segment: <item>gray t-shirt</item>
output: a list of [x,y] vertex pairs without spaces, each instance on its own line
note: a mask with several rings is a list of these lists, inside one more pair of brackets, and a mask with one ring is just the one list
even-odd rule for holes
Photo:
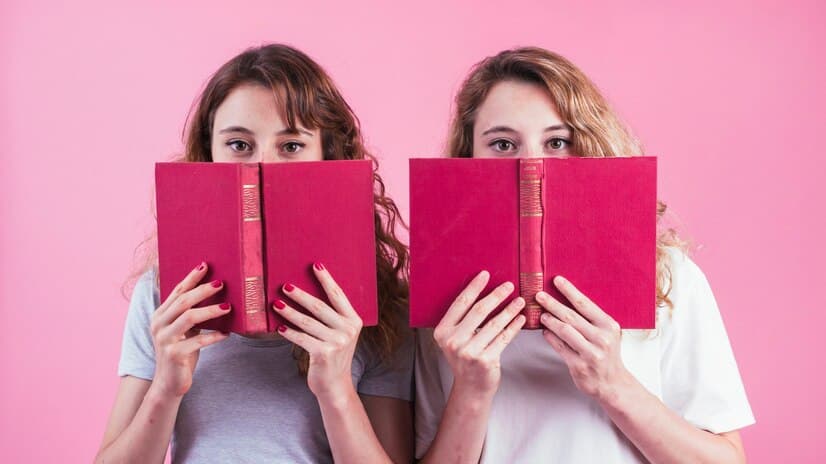
[[[318,463],[333,462],[317,401],[299,372],[292,354],[292,345],[285,340],[252,339],[232,334],[229,338],[202,350],[194,374],[192,387],[182,400],[175,424],[172,440],[172,462],[261,462]],[[125,327],[118,375],[152,380],[156,361],[149,327],[151,314],[160,305],[158,289],[154,284],[154,273],[150,271],[141,277],[133,292]],[[407,332],[403,343],[389,361],[382,362],[375,353],[360,344],[356,351],[352,365],[352,380],[359,394],[389,397],[410,401],[412,397],[413,332]]]

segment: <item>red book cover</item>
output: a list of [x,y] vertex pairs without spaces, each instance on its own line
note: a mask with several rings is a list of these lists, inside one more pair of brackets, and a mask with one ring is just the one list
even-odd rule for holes
[[410,322],[412,327],[435,327],[458,294],[480,270],[485,269],[492,275],[485,294],[501,282],[512,281],[516,288],[512,297],[522,295],[526,301],[527,328],[538,328],[541,309],[533,298],[540,288],[569,304],[553,286],[552,279],[558,274],[566,277],[625,328],[654,328],[656,277],[656,157],[587,158],[569,157],[532,159],[410,159],[410,233],[411,255],[410,282]]
[[326,296],[312,273],[312,263],[322,261],[333,275],[366,325],[375,325],[378,320],[377,306],[372,178],[372,165],[369,160],[277,163],[156,163],[156,177],[160,290],[162,302],[178,282],[203,259],[210,265],[205,282],[218,278],[224,281],[224,290],[198,305],[203,306],[228,301],[233,309],[228,315],[202,324],[199,328],[236,332],[242,334],[274,332],[281,322],[270,308],[277,298],[288,300],[280,291],[282,284],[292,283],[325,301]]

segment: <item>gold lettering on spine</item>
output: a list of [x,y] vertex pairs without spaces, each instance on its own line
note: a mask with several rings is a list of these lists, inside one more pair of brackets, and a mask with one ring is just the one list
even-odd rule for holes
[[245,278],[244,286],[244,294],[246,313],[255,313],[263,310],[264,292],[263,280],[261,276]]
[[242,184],[242,217],[244,222],[255,221],[260,221],[260,192],[257,184]]
[[520,295],[527,301],[523,313],[527,318],[525,328],[540,328],[539,318],[543,309],[535,300],[536,293],[543,290],[544,282],[544,274],[542,252],[542,223],[543,209],[542,198],[543,176],[543,160],[520,160],[519,197],[520,231],[520,271],[519,275]]

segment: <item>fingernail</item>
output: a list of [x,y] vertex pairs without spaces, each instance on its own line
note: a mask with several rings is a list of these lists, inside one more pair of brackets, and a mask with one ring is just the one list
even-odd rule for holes
[[274,302],[274,307],[279,310],[283,310],[286,306],[286,305],[282,300],[278,299]]
[[325,269],[324,265],[320,262],[315,262],[314,264],[314,268],[319,271],[323,271]]
[[295,288],[292,284],[288,283],[283,287],[286,292],[290,292],[294,290]]
[[525,301],[522,297],[518,297],[516,303],[518,307],[522,307],[525,303]]
[[546,299],[547,295],[544,291],[541,291],[537,293],[535,297],[538,301]]
[[220,280],[215,280],[211,282],[211,286],[215,288],[217,288],[221,287],[222,283]]
[[542,321],[547,321],[549,318],[550,317],[548,313],[542,313],[540,317]]
[[565,278],[560,275],[559,275],[554,278],[555,282],[555,283],[560,284],[564,283],[566,280]]
[[277,330],[282,333],[286,331],[287,329],[286,325],[280,325]]
[[219,304],[219,308],[223,310],[229,310],[230,308],[230,304],[226,302]]
[[206,266],[205,263],[202,262],[196,269],[196,271],[202,271],[204,270]]
[[511,282],[505,282],[504,287],[509,290],[512,290],[513,288],[513,283]]

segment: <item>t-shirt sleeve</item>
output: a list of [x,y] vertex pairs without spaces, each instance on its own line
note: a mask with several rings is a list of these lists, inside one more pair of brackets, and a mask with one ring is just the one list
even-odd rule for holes
[[446,404],[446,398],[439,368],[439,349],[434,340],[432,329],[418,329],[416,336],[415,385],[415,455],[417,459],[421,459],[430,447],[436,435]]
[[365,362],[365,368],[357,386],[357,391],[361,394],[394,398],[412,402],[412,382],[414,354],[414,343],[412,330],[404,328],[402,332],[402,339],[396,350],[388,358],[383,358],[369,349],[361,349]]
[[150,323],[151,317],[156,308],[160,305],[158,292],[155,285],[155,272],[149,271],[138,280],[132,294],[126,319],[118,368],[118,376],[131,376],[147,380],[152,380],[155,369],[155,357],[154,346],[150,331]]
[[665,404],[695,426],[713,433],[721,433],[739,429],[755,422],[718,306],[705,275],[694,263],[684,256],[673,256],[681,270],[673,274],[674,307],[672,313],[672,329],[664,339],[661,363],[663,398]]

